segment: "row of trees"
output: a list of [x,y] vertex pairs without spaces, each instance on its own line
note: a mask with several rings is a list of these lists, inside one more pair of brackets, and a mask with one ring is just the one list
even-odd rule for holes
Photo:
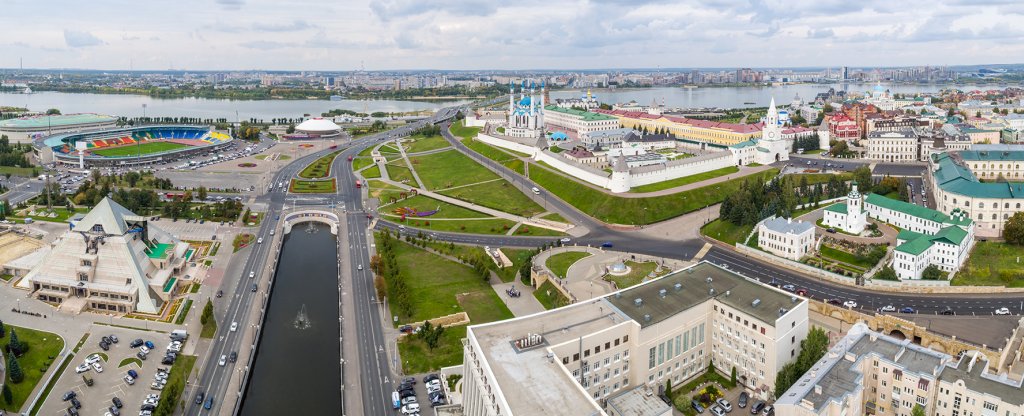
[[814,327],[809,330],[807,337],[801,343],[801,350],[796,360],[783,366],[777,374],[775,387],[774,391],[777,399],[787,390],[820,359],[824,356],[828,349],[829,341],[826,333],[821,327]]
[[415,310],[413,305],[409,287],[399,267],[397,260],[396,244],[401,244],[391,234],[389,230],[385,230],[381,234],[377,249],[378,254],[374,255],[370,261],[371,270],[375,273],[375,283],[378,293],[389,297],[391,303],[404,317],[411,317]]
[[24,155],[31,151],[31,145],[18,143],[11,144],[7,135],[0,135],[0,166],[9,166],[27,168],[32,167],[31,162]]
[[776,177],[766,183],[759,177],[751,177],[746,179],[737,191],[727,197],[722,203],[720,210],[720,218],[736,225],[752,225],[767,217],[774,215],[784,217],[790,217],[798,204],[815,203],[822,200],[838,197],[848,192],[845,184],[837,175],[832,175],[827,182],[810,185],[806,177],[801,175],[798,185],[791,174],[780,178]]
[[177,117],[119,117],[116,123],[119,126],[126,126],[157,124],[179,124],[206,125],[225,124],[228,122],[226,118],[206,118],[183,116]]

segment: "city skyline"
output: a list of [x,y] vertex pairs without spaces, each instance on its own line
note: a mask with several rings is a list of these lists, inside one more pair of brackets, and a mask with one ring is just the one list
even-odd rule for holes
[[[161,70],[377,70],[437,69],[442,70],[617,68],[625,69],[762,67],[766,68],[837,67],[885,67],[931,65],[1007,64],[1009,57],[1024,55],[1024,31],[1011,24],[1024,18],[1024,6],[1004,1],[899,4],[870,2],[855,10],[840,2],[777,5],[763,0],[737,5],[708,0],[681,4],[654,0],[628,4],[614,1],[495,4],[478,0],[445,0],[422,2],[399,0],[326,6],[310,2],[284,5],[261,1],[220,0],[213,4],[187,1],[171,8],[136,5],[129,20],[117,17],[125,12],[103,2],[86,7],[73,4],[47,11],[48,25],[30,24],[31,19],[5,19],[10,34],[0,46],[2,67]],[[17,0],[7,7],[7,16],[27,16],[40,11],[36,4]]]

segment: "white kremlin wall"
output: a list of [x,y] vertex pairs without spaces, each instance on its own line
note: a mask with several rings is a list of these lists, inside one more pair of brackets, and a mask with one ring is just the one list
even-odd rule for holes
[[499,147],[531,155],[537,161],[543,162],[563,172],[576,178],[616,193],[628,192],[630,188],[698,174],[734,165],[730,151],[717,152],[671,161],[664,165],[654,165],[634,168],[627,174],[611,175],[604,171],[569,161],[549,151],[542,151],[536,147],[511,140],[496,137],[482,133],[478,133],[476,140]]

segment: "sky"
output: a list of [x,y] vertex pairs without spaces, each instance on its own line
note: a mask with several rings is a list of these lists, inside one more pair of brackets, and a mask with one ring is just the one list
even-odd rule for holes
[[872,67],[1024,63],[1024,0],[703,0],[681,1],[641,0],[372,0],[311,1],[305,0],[181,0],[173,1],[53,0],[49,1],[5,0],[0,19],[0,67],[17,68],[21,58],[25,68],[229,70],[334,70],[441,69],[445,70],[754,67]]

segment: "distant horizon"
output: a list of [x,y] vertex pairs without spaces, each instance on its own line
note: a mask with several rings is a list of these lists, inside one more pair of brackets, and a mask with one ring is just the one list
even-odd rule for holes
[[845,66],[850,70],[877,70],[924,67],[943,67],[951,69],[982,68],[996,68],[1020,66],[1024,72],[1024,61],[1014,63],[990,63],[945,65],[927,64],[887,66],[855,66],[849,65],[827,66],[730,66],[684,67],[585,68],[540,68],[506,69],[493,68],[485,69],[443,69],[433,68],[411,69],[369,69],[365,70],[321,69],[261,69],[257,68],[247,69],[131,69],[123,68],[117,69],[87,68],[34,68],[0,67],[0,75],[7,75],[11,72],[19,71],[46,72],[107,72],[130,73],[190,73],[251,72],[284,73],[318,72],[322,73],[395,72],[407,72],[411,73],[424,72],[456,73],[460,72],[473,73],[489,72],[500,73],[533,72],[662,72],[711,71],[727,71],[745,68],[756,70],[788,70],[808,72],[817,72],[829,69],[836,70]]

